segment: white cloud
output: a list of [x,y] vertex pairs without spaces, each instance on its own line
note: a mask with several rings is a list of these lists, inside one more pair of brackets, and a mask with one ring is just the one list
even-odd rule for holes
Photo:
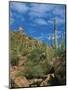
[[[56,16],[56,23],[57,25],[65,23],[65,19],[60,17]],[[54,18],[50,18],[52,19],[48,20],[49,25],[50,24],[54,24]]]
[[[51,36],[52,36],[52,40],[54,40],[54,33],[46,33],[48,34],[44,33],[42,33],[38,36],[36,36],[33,38],[40,40],[41,41],[46,40],[50,41]],[[61,38],[61,33],[63,33],[59,30],[56,31],[57,39]]]
[[[62,32],[63,31],[57,30],[56,31],[56,35],[57,39],[61,38]],[[52,40],[54,40],[54,34],[53,33],[49,33],[46,37],[49,41],[51,36],[52,36]]]
[[14,22],[14,20],[11,16],[10,20],[10,24],[13,24]]
[[[58,40],[61,36],[59,35],[58,35],[56,36]],[[50,40],[51,36],[51,35],[46,38],[49,40]],[[52,35],[52,40],[54,40],[54,35]]]
[[63,15],[64,16],[65,11],[64,7],[63,9],[61,5],[47,4],[38,4],[36,3],[32,4],[34,3],[29,3],[29,7],[26,3],[22,3],[18,2],[19,3],[15,2],[11,2],[10,6],[12,10],[13,9],[17,11],[20,13],[27,13],[25,12],[29,11],[28,14],[30,17],[34,17],[32,16],[37,17],[45,17],[43,16],[47,17],[49,15],[47,14],[53,13],[53,14],[62,16]]
[[40,40],[41,41],[45,40],[45,37],[41,36],[38,36],[33,38]]
[[62,7],[55,7],[55,10],[53,10],[53,14],[56,15],[60,16],[60,17],[64,18],[65,14],[65,8],[61,6]]
[[49,11],[54,8],[55,5],[43,4],[31,4],[31,10],[39,12],[44,12]]
[[13,15],[10,9],[10,17],[14,16]]
[[34,20],[34,23],[40,25],[47,25],[47,23],[44,19],[40,18],[38,18]]
[[29,32],[31,35],[37,32],[33,30],[30,30]]
[[63,34],[62,33],[62,31],[58,30],[56,30],[56,34],[59,35]]
[[29,10],[28,9],[27,5],[23,3],[11,2],[10,6],[11,10],[12,8],[20,13],[25,13]]
[[64,18],[56,17],[56,21],[57,25],[59,22],[61,24],[65,22],[65,19]]
[[46,36],[46,34],[45,33],[41,33],[39,36],[35,36],[34,38],[39,40],[43,40],[41,41],[45,40]]
[[54,23],[53,19],[49,19],[51,20],[48,20],[49,25],[50,24],[54,24]]
[[[40,37],[39,38],[39,39],[43,39],[44,40],[45,39],[50,40],[51,35],[52,36],[52,40],[54,40],[54,33],[50,33],[46,34],[45,33],[41,33]],[[59,39],[61,37],[62,31],[58,30],[56,30],[57,39]]]
[[[11,2],[10,7],[11,9],[15,10],[22,15],[25,14],[29,15],[28,16],[28,19],[29,17],[32,23],[32,25],[35,25],[33,26],[38,25],[43,25],[54,24],[54,18],[49,18],[51,17],[48,18],[48,15],[52,14],[50,15],[54,14],[56,17],[56,21],[57,25],[63,24],[65,21],[65,19],[61,16],[64,16],[64,13],[65,11],[63,7],[62,9],[60,5],[48,4],[37,4],[33,3],[35,4],[29,3],[29,7],[28,4],[24,3]],[[12,17],[10,20],[11,24],[14,23],[14,19]],[[49,20],[47,21],[43,19],[47,17]],[[18,15],[14,15],[18,18],[20,17],[20,15],[16,16]],[[10,17],[14,16],[12,15],[14,14],[10,13],[11,16]],[[25,21],[24,17],[22,20],[23,21]],[[58,16],[56,15],[60,15],[60,17]]]
[[50,5],[52,4],[48,5],[50,4],[31,4],[30,11],[29,15],[33,17],[34,16],[38,17],[42,17],[47,16],[49,11],[50,11],[50,12],[54,9],[55,5]]

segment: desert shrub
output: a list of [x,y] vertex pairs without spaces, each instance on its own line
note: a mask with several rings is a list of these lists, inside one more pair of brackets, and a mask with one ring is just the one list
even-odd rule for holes
[[18,65],[19,61],[18,53],[17,48],[12,48],[10,51],[10,62],[12,66],[17,65]]
[[30,53],[31,49],[32,48],[23,48],[21,54],[24,56],[26,56]]
[[[37,48],[32,51],[31,52],[29,56],[28,55],[28,60],[26,64],[25,63],[26,70],[25,68],[24,75],[28,78],[35,78],[42,77],[49,73],[51,69],[52,66],[49,64],[47,58],[46,60],[46,55],[47,54],[42,54],[46,52],[45,51],[38,48]],[[41,59],[40,56],[42,56],[42,57]],[[44,58],[43,56],[44,55]]]
[[18,77],[24,77],[24,71],[20,70],[18,70],[15,76]]
[[12,57],[11,55],[11,61],[10,62],[12,66],[17,66],[19,64],[19,60],[18,56],[13,55]]
[[54,50],[54,57],[59,56],[61,56],[65,51],[63,49],[59,48],[55,49]]
[[48,61],[44,61],[46,62],[42,63],[42,67],[44,75],[47,74],[55,72],[53,71],[55,70],[52,71],[53,66],[51,65],[50,64]]
[[50,62],[55,55],[55,50],[52,48],[48,48],[46,52],[47,52],[47,60]]
[[33,63],[31,61],[32,64],[28,66],[26,66],[26,71],[25,69],[24,75],[28,78],[40,78],[45,77],[45,75],[50,73],[51,67],[52,69],[51,65],[46,62],[45,64],[40,64],[38,63],[37,65],[33,65]]
[[46,54],[45,50],[38,48],[36,48],[32,50],[28,56],[28,59],[33,62],[36,63],[40,62],[42,59],[46,59]]
[[24,73],[27,78],[36,78],[44,76],[43,75],[43,70],[41,66],[42,65],[37,65],[35,66],[34,66],[30,67],[32,66],[27,67],[26,71],[24,72],[26,73]]

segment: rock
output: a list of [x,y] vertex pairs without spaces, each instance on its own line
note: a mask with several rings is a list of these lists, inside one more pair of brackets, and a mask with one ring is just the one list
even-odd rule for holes
[[42,86],[47,86],[48,84],[45,80],[39,85]]
[[40,82],[43,80],[41,79],[33,79],[32,78],[31,83]]
[[29,82],[25,77],[21,78],[23,77],[17,77],[15,80],[15,84],[19,87],[29,87]]
[[52,80],[53,77],[54,79],[54,74],[48,74],[46,79],[41,82],[40,86],[47,86],[52,84],[48,82],[51,80]]
[[17,68],[18,69],[16,66],[12,66],[14,67],[10,68],[10,78],[14,80],[16,76],[17,72]]
[[33,87],[40,86],[40,82],[41,83],[43,79],[31,79],[30,82],[30,87]]

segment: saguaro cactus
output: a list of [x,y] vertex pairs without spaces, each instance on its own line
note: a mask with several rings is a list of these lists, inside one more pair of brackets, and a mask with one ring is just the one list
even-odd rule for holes
[[51,47],[53,46],[52,43],[52,34],[50,37],[50,41]]
[[65,46],[64,34],[65,33],[62,33],[60,43],[61,49],[64,50]]
[[54,40],[55,48],[57,49],[58,48],[58,44],[56,32],[56,18],[54,16]]

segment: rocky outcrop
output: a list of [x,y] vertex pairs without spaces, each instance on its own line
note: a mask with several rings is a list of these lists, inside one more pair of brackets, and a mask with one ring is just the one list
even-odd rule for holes
[[29,87],[29,81],[24,77],[17,77],[15,80],[15,84],[19,87]]

